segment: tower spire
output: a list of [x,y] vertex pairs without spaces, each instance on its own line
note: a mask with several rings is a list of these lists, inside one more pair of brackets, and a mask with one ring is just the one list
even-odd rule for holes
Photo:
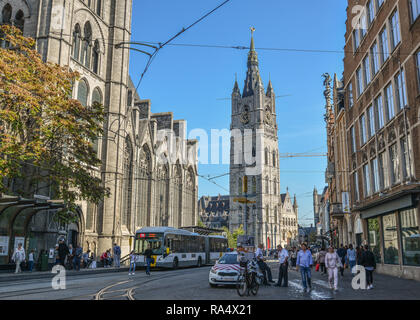
[[257,86],[263,87],[259,72],[259,65],[257,52],[255,51],[255,47],[254,36],[255,28],[251,26],[251,38],[250,49],[248,55],[247,68],[248,66],[247,76],[245,82],[245,86],[243,92],[243,97],[253,96],[254,90]]

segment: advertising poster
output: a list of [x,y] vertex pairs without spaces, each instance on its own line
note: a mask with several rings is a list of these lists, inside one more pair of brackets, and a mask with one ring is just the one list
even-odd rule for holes
[[0,256],[6,256],[8,255],[9,241],[9,237],[7,236],[0,236]]
[[25,244],[25,238],[23,237],[15,237],[14,245],[14,249],[16,249],[17,248],[19,243],[21,243],[24,248]]

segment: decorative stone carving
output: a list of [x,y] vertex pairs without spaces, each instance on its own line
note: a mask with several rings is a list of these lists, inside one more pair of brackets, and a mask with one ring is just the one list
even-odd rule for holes
[[240,121],[244,124],[248,124],[250,120],[249,109],[249,107],[248,106],[244,106],[243,111],[241,114],[240,119]]

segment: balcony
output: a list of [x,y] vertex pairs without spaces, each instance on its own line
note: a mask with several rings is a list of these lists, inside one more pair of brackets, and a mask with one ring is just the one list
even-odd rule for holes
[[341,203],[331,204],[330,211],[331,217],[343,217],[345,214],[343,210],[343,207]]

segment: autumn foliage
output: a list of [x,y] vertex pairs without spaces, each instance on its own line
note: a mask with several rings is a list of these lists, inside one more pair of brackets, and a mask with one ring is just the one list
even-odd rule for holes
[[102,126],[104,118],[104,111],[102,105],[96,103],[86,108],[79,102],[71,98],[73,83],[78,79],[78,74],[58,65],[44,62],[35,49],[35,41],[22,35],[19,29],[9,26],[0,26],[0,42],[3,46],[0,50],[0,177],[0,192],[9,192],[13,180],[14,192],[24,197],[29,197],[44,190],[50,190],[49,195],[56,199],[64,200],[70,210],[77,201],[83,199],[96,203],[109,194],[101,182],[99,169],[101,164],[94,150],[92,142],[102,135]]

